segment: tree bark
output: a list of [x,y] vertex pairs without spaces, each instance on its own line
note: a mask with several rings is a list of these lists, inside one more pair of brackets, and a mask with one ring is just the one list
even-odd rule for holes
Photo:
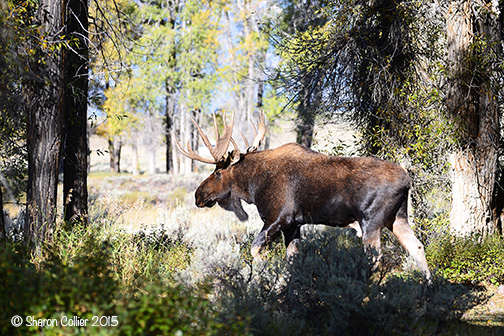
[[120,167],[120,159],[121,155],[122,143],[117,137],[114,137],[111,141],[109,138],[109,143],[110,165],[110,171],[112,172],[119,173],[121,172]]
[[[177,89],[174,80],[168,76],[165,81],[166,94],[165,119],[166,156],[166,172],[176,174],[178,170],[175,166],[176,158],[173,153],[174,142],[171,140],[174,135],[174,120],[176,105],[176,95]],[[169,1],[169,10],[168,23],[173,31],[176,23],[176,18],[180,10],[180,1]],[[177,59],[177,50],[175,45],[170,45],[171,50],[169,63],[170,67],[169,73],[175,72],[175,67]]]
[[133,139],[132,148],[132,156],[133,154],[132,163],[133,167],[132,168],[132,173],[134,176],[138,176],[140,175],[139,166],[138,147],[138,140],[136,136],[135,135],[135,139]]
[[459,140],[459,148],[453,155],[453,192],[450,220],[451,230],[460,234],[477,233],[484,235],[495,233],[497,225],[492,209],[497,168],[498,150],[500,138],[499,130],[500,124],[496,88],[492,75],[499,52],[493,31],[498,27],[495,12],[487,10],[493,6],[491,2],[468,0],[464,1],[451,1],[446,23],[449,67],[449,88],[447,100],[447,110],[457,128]]
[[297,135],[296,142],[309,148],[312,146],[313,137],[315,120],[314,115],[308,112],[302,112],[299,106],[298,111],[299,114],[297,119],[297,123],[296,130]]
[[[61,35],[64,30],[64,14],[65,2],[53,0],[40,0],[36,18],[40,24],[40,33],[48,44],[45,48],[37,44],[36,48],[40,51],[38,57],[34,57],[30,65],[31,69],[31,76],[24,85],[26,102],[27,116],[28,179],[27,184],[27,210],[24,231],[25,243],[35,250],[36,255],[40,253],[41,244],[50,234],[56,218],[57,190],[59,166],[62,142],[62,124],[64,91],[62,77],[63,53],[61,44]],[[38,44],[38,40],[32,42]]]
[[[192,148],[197,151],[199,146],[199,134],[196,129],[195,125],[194,125],[191,121],[189,130],[190,134],[190,142],[191,148]],[[192,109],[191,112],[191,116],[199,125],[200,123],[200,110],[198,109]],[[191,172],[193,172],[197,171],[197,167],[196,160],[191,160]]]
[[70,43],[70,49],[66,50],[65,65],[65,129],[63,193],[64,207],[64,219],[68,222],[78,221],[82,223],[87,223],[88,214],[87,201],[88,196],[87,189],[88,144],[87,137],[87,110],[88,76],[88,48],[87,44],[88,28],[88,1],[70,0],[66,14],[67,20],[67,37],[71,40],[77,40],[79,44]]
[[502,235],[504,235],[504,231],[503,227],[504,221],[504,166],[500,166],[500,168],[496,178],[495,191],[494,203],[492,207],[493,209],[494,217],[496,220],[497,231]]
[[303,83],[301,95],[297,108],[297,130],[296,128],[297,136],[297,142],[309,148],[311,147],[314,133],[315,119],[316,111],[321,101],[322,83],[320,79],[316,77],[314,78],[305,75],[301,76]]
[[6,231],[4,215],[3,206],[3,197],[1,185],[0,186],[0,243],[5,237],[6,239]]
[[174,124],[173,119],[175,114],[176,98],[176,89],[169,79],[166,80],[166,96],[165,119],[165,127],[166,149],[166,173],[173,173],[173,147],[174,145],[172,141],[173,126]]

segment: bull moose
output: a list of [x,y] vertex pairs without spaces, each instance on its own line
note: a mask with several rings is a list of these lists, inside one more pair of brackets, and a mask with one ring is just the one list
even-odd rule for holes
[[[214,172],[200,184],[195,193],[195,199],[197,207],[211,207],[217,203],[224,209],[234,212],[242,222],[249,218],[240,201],[255,204],[264,225],[252,244],[251,253],[255,258],[260,256],[261,249],[283,233],[288,251],[295,250],[300,239],[300,227],[304,224],[323,224],[342,227],[357,222],[361,229],[363,243],[366,249],[375,248],[379,253],[381,231],[385,227],[391,230],[416,262],[426,280],[430,281],[430,275],[422,243],[417,239],[408,223],[407,204],[411,181],[406,171],[398,164],[371,157],[348,157],[330,156],[313,151],[296,143],[285,144],[275,149],[257,150],[266,133],[264,114],[261,112],[255,137],[251,146],[243,136],[248,149],[242,154],[232,136],[234,113],[228,126],[224,117],[224,130],[221,136],[218,131],[216,119],[214,114],[214,125],[217,139],[216,146],[212,145],[197,123],[193,120],[205,145],[214,159],[204,158],[192,150],[189,144],[186,151],[176,142],[179,151],[191,159],[216,165]],[[228,153],[228,147],[231,142],[235,149]]]

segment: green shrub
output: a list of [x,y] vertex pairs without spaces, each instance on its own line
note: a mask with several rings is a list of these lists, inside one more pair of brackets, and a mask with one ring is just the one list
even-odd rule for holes
[[32,314],[32,305],[38,305],[41,300],[39,293],[41,279],[36,269],[29,261],[29,252],[20,244],[15,244],[2,242],[0,249],[0,334],[5,335],[19,335],[26,334],[26,328],[22,327],[18,328],[13,328],[10,322],[13,315],[18,315],[24,317]]
[[137,279],[156,277],[160,274],[167,278],[188,266],[194,249],[183,240],[183,234],[180,230],[169,233],[163,225],[154,229],[142,228],[139,232],[131,233],[120,230],[113,231],[109,228],[105,228],[95,223],[85,226],[78,223],[70,228],[59,227],[55,230],[52,242],[45,245],[47,255],[56,254],[63,264],[67,264],[87,252],[83,250],[87,245],[86,240],[109,242],[109,262],[108,269],[122,287],[134,286]]
[[114,238],[114,262],[113,267],[116,273],[117,278],[121,280],[124,286],[128,286],[132,285],[139,279],[145,279],[162,277],[166,278],[170,278],[175,274],[188,267],[194,250],[190,245],[183,240],[183,235],[180,231],[169,233],[162,225],[158,228],[154,229],[144,229],[133,234],[117,232]]
[[495,235],[484,237],[477,235],[462,236],[447,235],[437,239],[430,244],[427,249],[427,256],[430,264],[437,268],[439,273],[448,279],[459,283],[470,284],[478,284],[486,282],[494,284],[504,284],[504,241],[501,236]]
[[[56,254],[47,254],[45,260],[36,265],[30,261],[28,252],[18,245],[4,245],[0,248],[2,256],[2,264],[0,268],[0,275],[2,283],[0,287],[0,297],[2,297],[1,321],[9,321],[15,314],[25,318],[32,315],[35,319],[55,319],[60,323],[63,316],[71,317],[76,316],[91,321],[93,316],[100,315],[111,315],[113,311],[113,304],[117,289],[117,284],[108,269],[108,255],[109,247],[107,243],[89,239],[84,243],[79,256],[70,261],[64,261]],[[15,328],[9,323],[2,323],[1,334],[22,335],[43,330],[34,324],[30,326],[27,319],[19,328]],[[63,327],[58,323],[58,327],[47,327],[43,328],[45,335],[60,334],[72,334],[80,328],[72,327]]]
[[255,272],[249,277],[237,270],[235,276],[220,282],[219,305],[222,310],[220,318],[227,316],[247,316],[251,331],[258,334],[275,335],[279,333],[291,335],[410,335],[434,333],[444,322],[459,319],[464,311],[484,299],[481,295],[461,285],[454,285],[441,278],[435,278],[432,286],[424,285],[417,274],[385,277],[375,271],[359,239],[332,230],[327,232],[310,233],[301,241],[299,253],[291,258],[271,260],[268,267],[260,263],[255,264]]
[[[0,247],[0,335],[24,335],[33,334],[56,335],[170,335],[180,333],[184,335],[248,335],[247,324],[243,319],[230,316],[225,325],[216,319],[217,311],[209,299],[209,287],[205,285],[187,286],[174,280],[162,279],[166,274],[153,271],[145,273],[145,277],[139,274],[133,283],[125,283],[118,278],[116,271],[119,258],[116,254],[125,252],[117,249],[117,245],[124,242],[104,239],[103,232],[97,236],[85,234],[80,241],[76,232],[58,232],[55,240],[44,248],[44,259],[33,262],[28,251],[21,245],[5,244]],[[32,316],[37,319],[57,320],[59,325],[42,327],[27,325],[26,316]],[[141,244],[138,254],[145,260],[150,257],[161,258],[152,251],[164,251],[164,247],[149,249]],[[63,326],[61,321],[65,318],[71,319],[75,317],[88,321],[84,327]],[[17,328],[13,327],[10,322],[15,314],[25,318],[23,324]],[[96,320],[95,316],[103,318],[104,326],[91,326]],[[162,260],[153,260],[152,265],[162,265]],[[67,242],[68,253],[62,254],[64,249]],[[107,327],[107,323],[116,325]]]
[[227,324],[219,323],[216,318],[216,311],[207,297],[209,293],[209,287],[201,285],[193,288],[188,288],[181,284],[170,284],[160,281],[148,282],[138,291],[129,291],[122,301],[124,305],[121,311],[119,319],[121,323],[119,335],[223,335],[227,334],[234,335],[247,335],[246,324],[237,319]]

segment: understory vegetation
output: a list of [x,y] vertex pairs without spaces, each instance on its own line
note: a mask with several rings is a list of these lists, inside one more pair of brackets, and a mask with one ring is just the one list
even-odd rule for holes
[[[502,238],[455,237],[431,234],[426,246],[429,262],[434,274],[433,285],[428,286],[389,232],[383,235],[384,257],[378,268],[369,260],[353,230],[305,226],[299,254],[287,259],[282,241],[274,244],[265,255],[264,261],[253,261],[250,256],[250,244],[262,225],[253,208],[246,207],[252,218],[244,225],[223,209],[194,209],[191,194],[180,192],[181,188],[173,188],[165,196],[162,204],[143,199],[142,189],[130,191],[139,196],[109,195],[93,196],[89,225],[68,228],[57,226],[51,242],[45,242],[42,255],[35,260],[20,243],[10,242],[0,246],[0,320],[9,322],[14,315],[25,317],[24,323],[16,329],[9,323],[1,323],[0,335],[21,335],[33,334],[56,335],[388,335],[465,335],[498,334],[502,324],[482,325],[469,324],[463,316],[467,311],[489,299],[485,286],[504,284],[504,258],[498,253],[504,249]],[[99,183],[127,185],[128,177],[101,177]],[[74,317],[88,322],[78,327],[67,324]],[[27,317],[39,323],[28,326]],[[106,188],[118,191],[122,188]]]

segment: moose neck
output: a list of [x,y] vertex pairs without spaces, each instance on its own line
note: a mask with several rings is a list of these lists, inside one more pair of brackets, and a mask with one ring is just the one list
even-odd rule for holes
[[261,163],[261,159],[263,151],[259,152],[255,152],[246,154],[242,161],[231,167],[231,177],[232,183],[231,188],[234,195],[248,203],[255,203],[255,198],[257,190],[257,187],[259,180],[264,179],[264,168]]

